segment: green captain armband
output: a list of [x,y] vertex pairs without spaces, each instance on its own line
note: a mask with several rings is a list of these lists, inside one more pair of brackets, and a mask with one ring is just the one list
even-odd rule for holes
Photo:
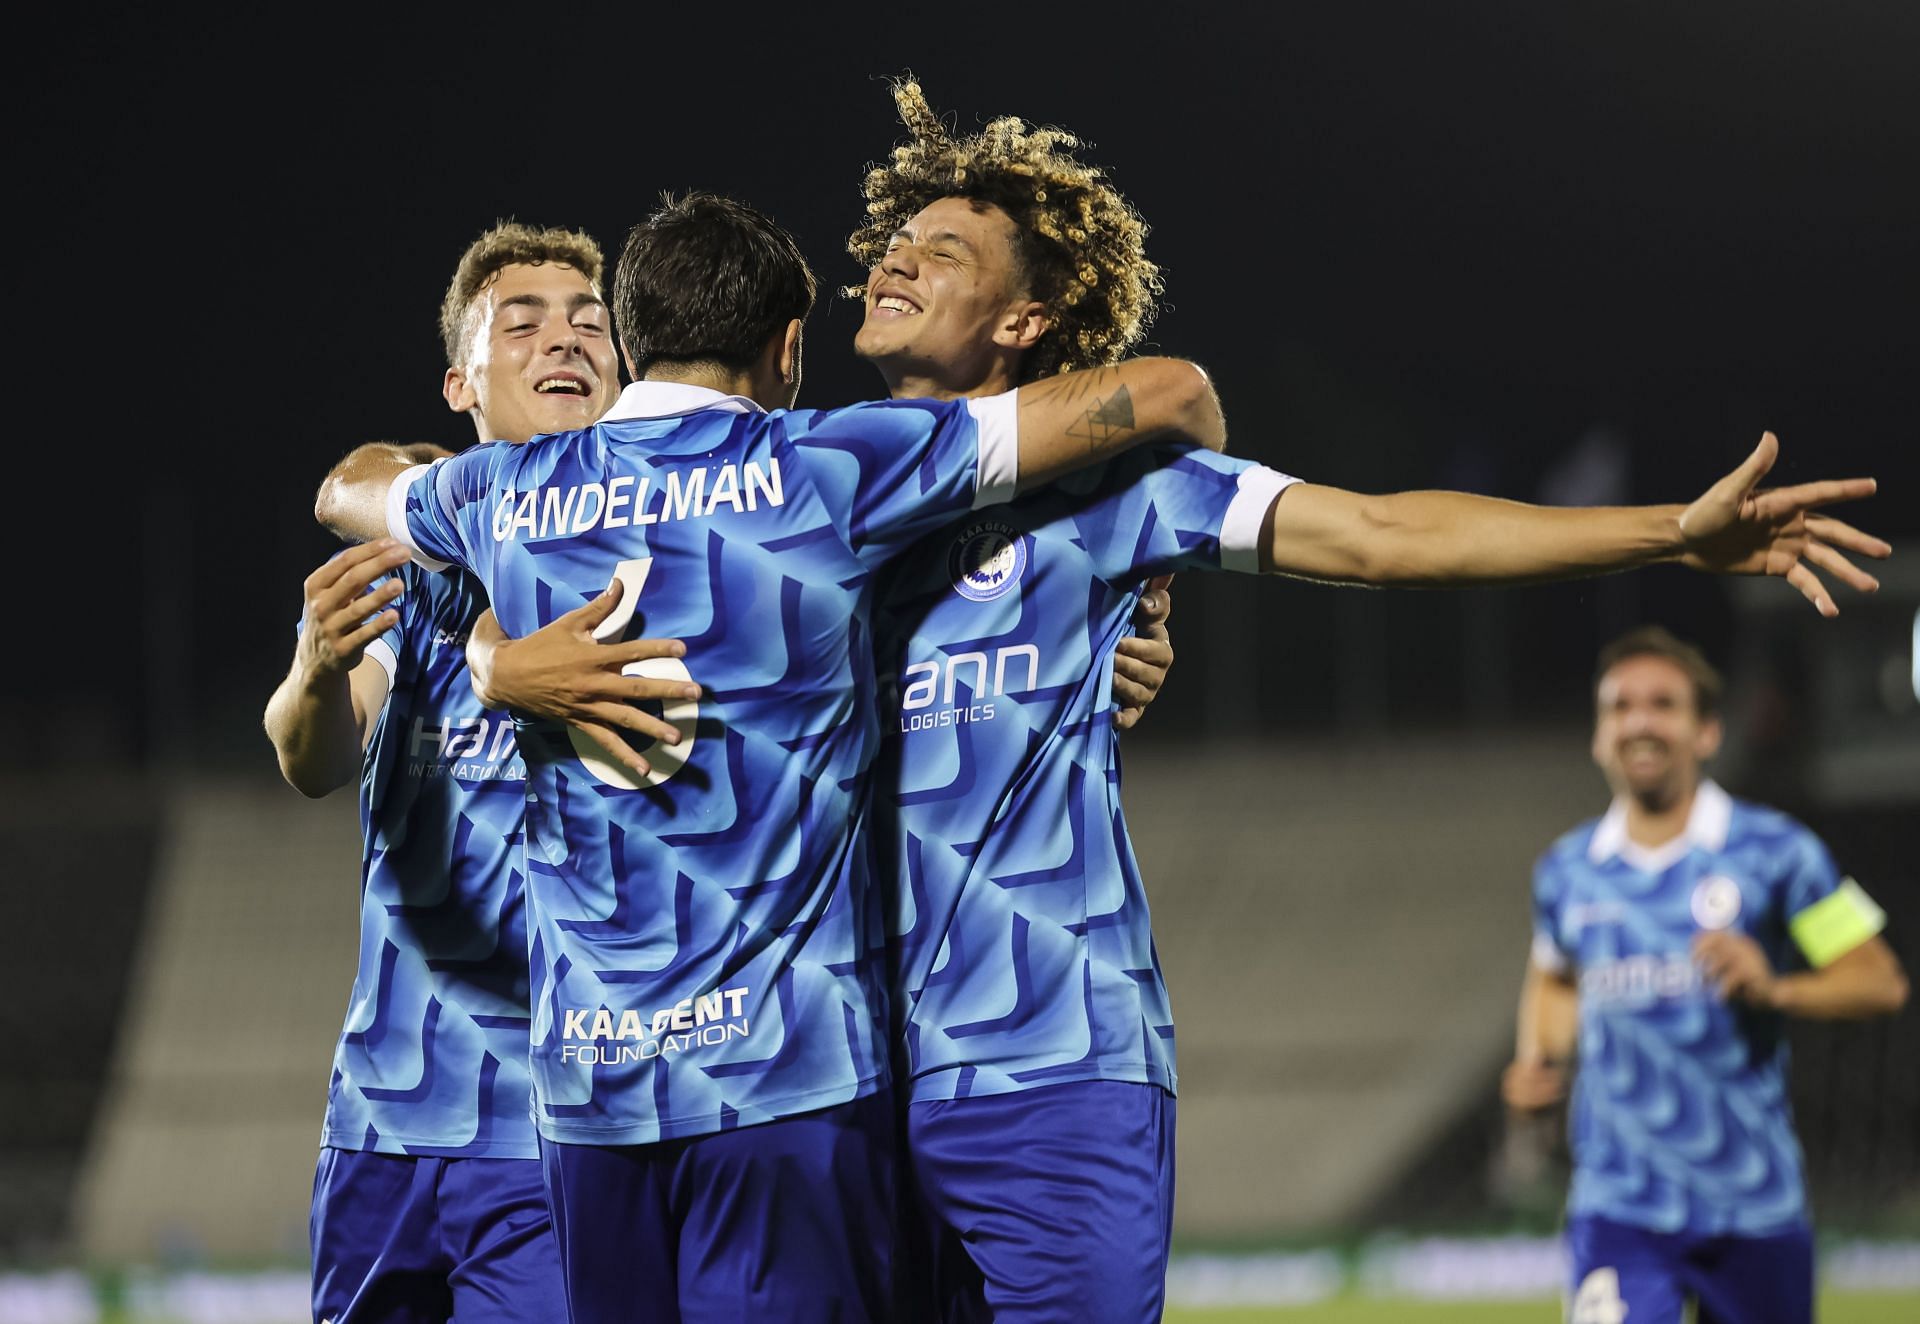
[[1886,923],[1885,913],[1852,878],[1844,878],[1838,890],[1796,914],[1788,923],[1791,936],[1813,967],[1822,969],[1881,931]]

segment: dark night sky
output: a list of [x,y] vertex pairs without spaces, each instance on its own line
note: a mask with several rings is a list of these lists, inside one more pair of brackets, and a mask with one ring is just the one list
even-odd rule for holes
[[[1256,14],[1169,7],[1135,26],[1081,11],[873,7],[763,26],[715,5],[717,28],[645,21],[654,9],[541,11],[530,32],[469,25],[458,38],[413,19],[387,29],[331,12],[298,31],[173,16],[173,26],[25,34],[15,50],[35,65],[14,112],[18,203],[45,248],[25,265],[35,341],[62,375],[77,355],[107,381],[29,465],[116,467],[95,502],[109,535],[53,520],[33,531],[102,603],[139,601],[140,646],[80,652],[30,719],[91,730],[97,754],[132,755],[162,739],[263,760],[251,723],[285,662],[301,576],[329,552],[307,504],[320,474],[352,442],[384,436],[464,444],[471,429],[440,404],[436,305],[463,244],[499,216],[588,228],[611,248],[664,188],[709,187],[761,204],[794,230],[829,285],[859,277],[840,245],[859,214],[859,176],[898,136],[883,77],[909,67],[964,125],[998,112],[1066,125],[1082,135],[1150,222],[1170,294],[1153,343],[1213,369],[1241,452],[1320,480],[1369,490],[1447,483],[1529,498],[1549,465],[1592,426],[1613,427],[1630,442],[1636,498],[1687,499],[1771,426],[1786,444],[1785,479],[1877,472],[1884,493],[1857,517],[1885,534],[1920,532],[1910,381],[1920,360],[1920,10],[1872,2],[1557,6],[1471,2],[1274,6]],[[829,300],[812,323],[805,403],[872,396],[878,381],[846,352],[856,312]],[[1290,686],[1310,692],[1327,674],[1292,643],[1342,620],[1325,590],[1261,585],[1291,602],[1258,639]],[[1720,590],[1662,571],[1638,602],[1724,632]],[[1188,588],[1176,637],[1199,655],[1248,585]],[[1593,616],[1593,586],[1525,591],[1518,612]],[[1418,635],[1437,609],[1405,597],[1372,629]],[[164,694],[188,696],[165,718],[144,711]],[[59,499],[28,502],[30,518],[58,515]]]

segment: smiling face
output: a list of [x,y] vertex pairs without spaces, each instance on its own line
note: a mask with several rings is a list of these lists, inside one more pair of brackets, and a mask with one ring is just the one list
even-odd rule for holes
[[465,363],[447,370],[443,392],[451,409],[472,413],[481,440],[524,442],[537,435],[583,428],[598,420],[611,406],[619,390],[616,354],[607,308],[581,271],[561,262],[507,264],[475,294],[468,311]]
[[1721,738],[1720,722],[1700,712],[1693,680],[1677,662],[1657,654],[1635,654],[1622,659],[1607,670],[1598,683],[1596,725],[1591,753],[1616,794],[1634,798],[1651,809],[1675,805],[1699,784],[1701,764],[1717,752]]
[[877,365],[896,394],[956,395],[987,389],[1009,389],[1016,383],[1019,360],[1046,328],[1045,306],[1031,298],[1019,265],[1015,222],[1000,208],[959,198],[943,198],[925,207],[894,235],[881,261],[870,271],[865,298],[865,319],[855,338],[855,352]]

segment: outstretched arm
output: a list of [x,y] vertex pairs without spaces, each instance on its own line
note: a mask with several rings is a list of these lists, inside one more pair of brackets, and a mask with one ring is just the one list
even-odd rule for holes
[[1062,374],[1018,389],[1018,487],[1024,492],[1074,470],[1112,457],[1137,445],[1154,441],[1188,442],[1217,451],[1225,449],[1225,421],[1209,378],[1195,363],[1169,358],[1138,358],[1115,365]]
[[1845,552],[1883,559],[1891,546],[1838,520],[1809,513],[1826,504],[1863,498],[1876,490],[1872,479],[1817,482],[1764,492],[1756,489],[1776,458],[1779,444],[1769,432],[1745,462],[1687,507],[1553,508],[1450,492],[1412,492],[1371,496],[1301,482],[1287,489],[1270,508],[1261,541],[1263,570],[1340,583],[1429,586],[1541,582],[1609,572],[1665,561],[1723,574],[1766,574],[1785,578],[1827,617],[1838,611],[1813,568],[1828,572],[1859,591],[1872,592],[1879,583],[1848,560]]

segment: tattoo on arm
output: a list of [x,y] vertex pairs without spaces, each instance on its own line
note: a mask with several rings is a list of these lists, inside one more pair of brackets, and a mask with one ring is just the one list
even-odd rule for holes
[[1076,422],[1067,428],[1066,436],[1086,441],[1090,450],[1105,444],[1121,434],[1133,430],[1135,419],[1131,398],[1126,386],[1122,386],[1110,396],[1098,398]]

